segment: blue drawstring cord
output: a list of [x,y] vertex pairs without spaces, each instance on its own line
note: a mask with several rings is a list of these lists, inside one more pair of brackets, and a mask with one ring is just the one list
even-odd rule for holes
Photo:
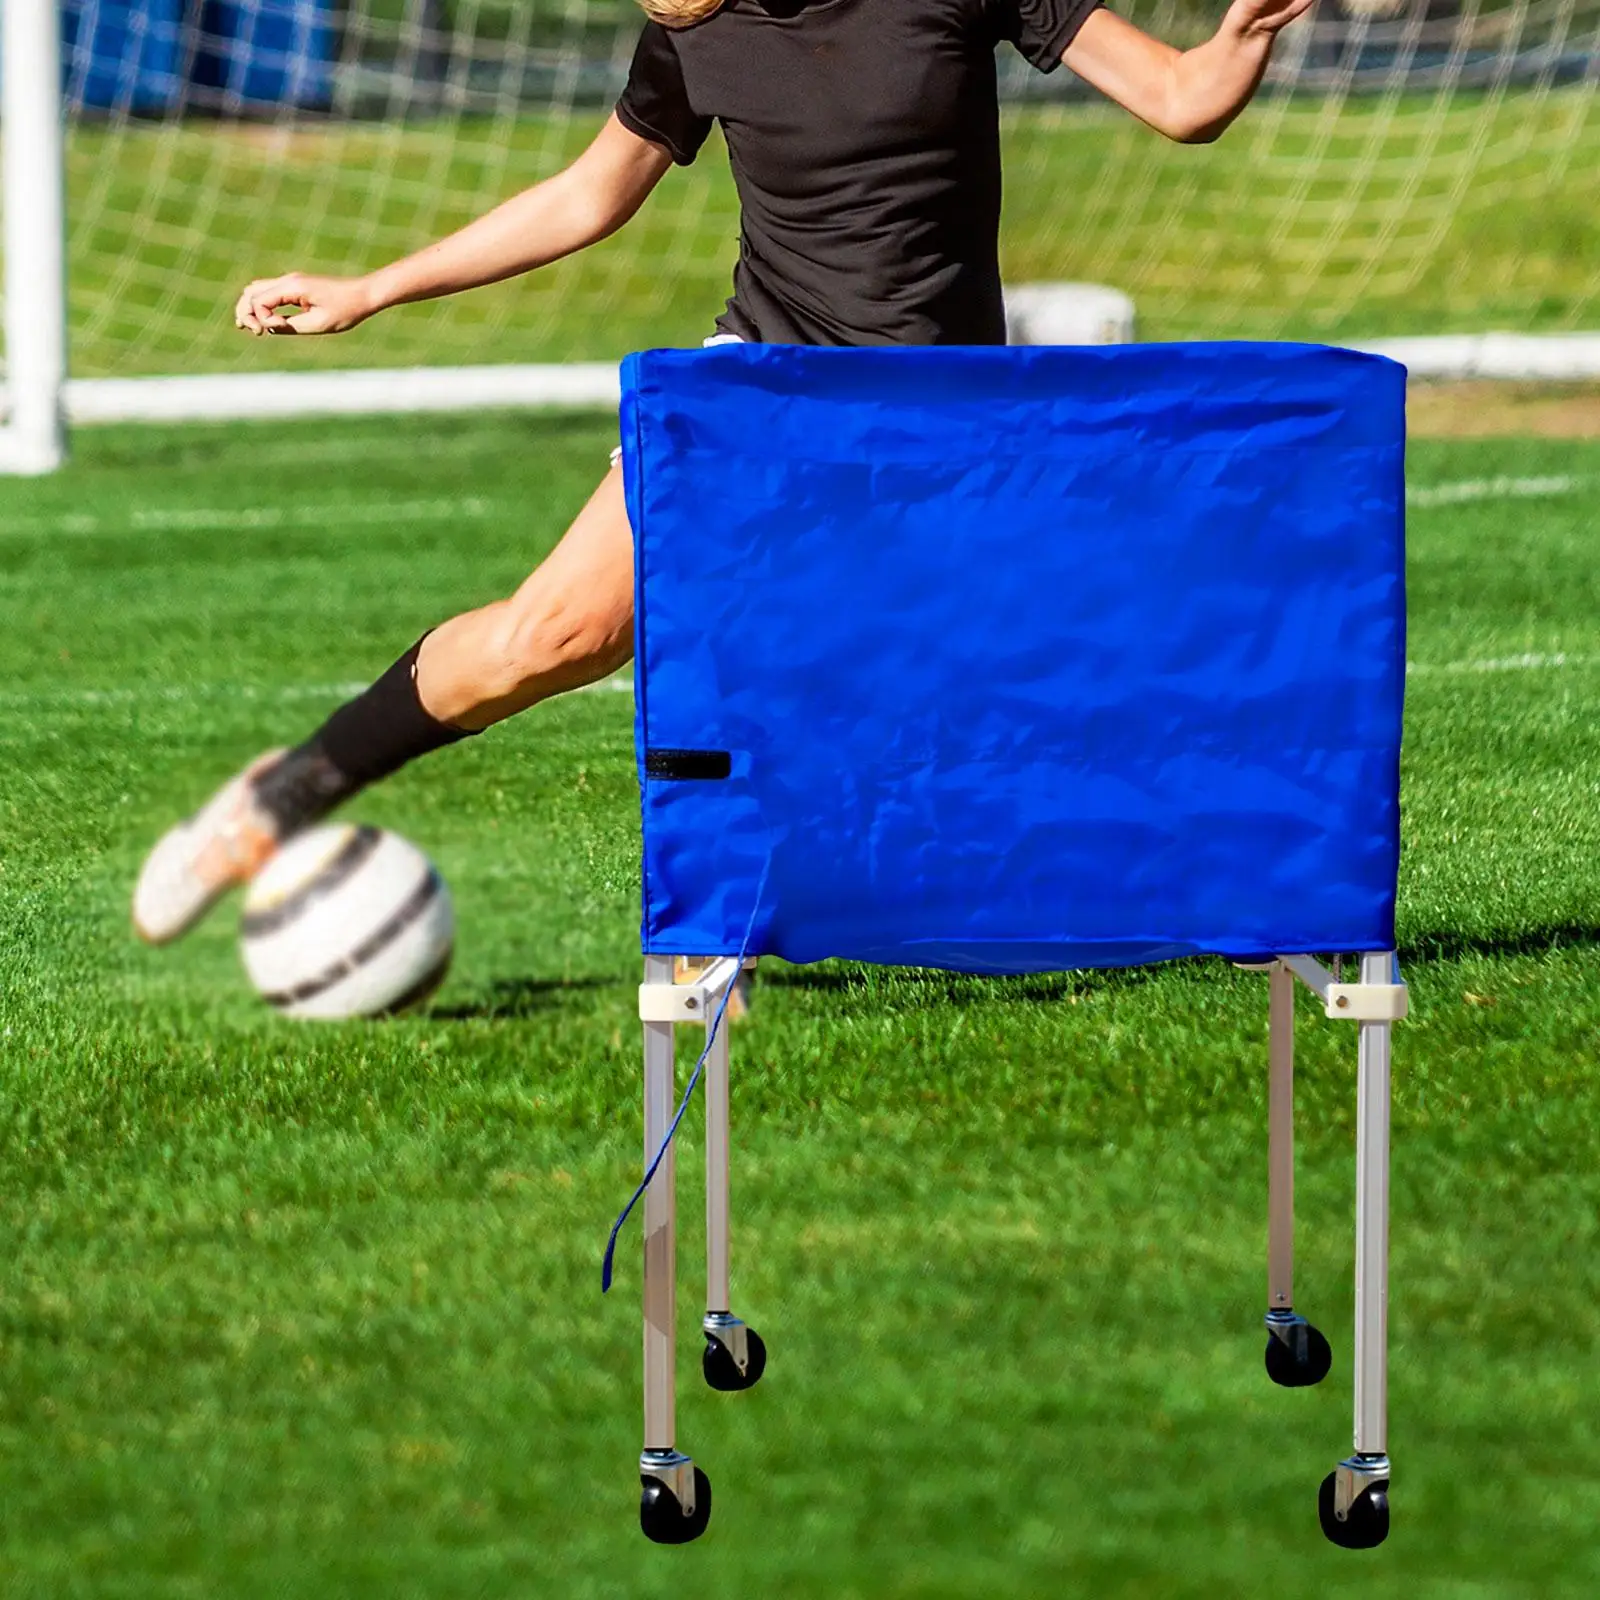
[[706,1061],[721,1029],[727,1008],[747,956],[771,862],[769,857],[757,886],[754,904],[738,955],[739,967],[733,978],[725,987],[708,1033],[706,1045],[695,1064],[676,1112],[659,1149],[651,1161],[641,1181],[615,1221],[609,1236],[602,1263],[602,1294],[608,1292],[612,1284],[615,1247],[622,1227],[653,1179],[671,1144],[690,1102]]

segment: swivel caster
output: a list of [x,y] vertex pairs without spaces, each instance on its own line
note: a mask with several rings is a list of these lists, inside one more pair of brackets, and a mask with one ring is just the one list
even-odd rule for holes
[[1332,1355],[1327,1339],[1303,1318],[1291,1313],[1273,1312],[1266,1317],[1269,1335],[1265,1351],[1265,1365],[1268,1376],[1278,1386],[1290,1388],[1315,1386],[1326,1377],[1331,1367]]
[[737,1319],[725,1313],[708,1313],[703,1322],[706,1344],[702,1363],[705,1380],[711,1388],[726,1392],[736,1392],[752,1388],[763,1375],[767,1361],[766,1349],[758,1334]]
[[640,1527],[647,1538],[658,1544],[674,1545],[692,1542],[706,1530],[712,1512],[712,1493],[709,1479],[689,1458],[674,1451],[646,1451],[641,1458]]
[[1346,1465],[1325,1477],[1319,1492],[1319,1514],[1322,1530],[1331,1542],[1345,1549],[1370,1549],[1384,1543],[1389,1531],[1388,1478],[1371,1476],[1361,1470],[1356,1473],[1350,1488],[1357,1491],[1350,1500],[1344,1520],[1338,1518],[1339,1488],[1338,1482],[1341,1472],[1350,1470]]

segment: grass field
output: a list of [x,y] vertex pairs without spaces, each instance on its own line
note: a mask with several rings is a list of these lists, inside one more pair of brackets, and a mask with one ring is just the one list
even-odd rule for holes
[[301,1027],[268,1015],[245,990],[228,910],[172,951],[139,949],[125,926],[129,885],[148,842],[254,750],[299,733],[441,614],[511,586],[596,477],[615,422],[479,418],[83,434],[68,473],[0,487],[0,1584],[5,1596],[664,1597],[1404,1596],[1420,1600],[1600,1593],[1600,1309],[1600,442],[1521,439],[1415,443],[1401,940],[1415,1011],[1396,1037],[1392,1414],[1395,1534],[1378,1553],[1337,1552],[1317,1531],[1315,1485],[1349,1445],[1353,1040],[1302,1009],[1299,1301],[1335,1342],[1335,1372],[1317,1391],[1277,1392],[1261,1373],[1265,1175],[1264,983],[1216,963],[1007,983],[843,967],[768,970],[735,1042],[735,1301],[772,1347],[767,1381],[749,1396],[714,1396],[693,1380],[699,1160],[685,1138],[682,1437],[716,1482],[717,1516],[701,1545],[663,1552],[637,1536],[638,1233],[629,1233],[614,1296],[598,1295],[600,1246],[638,1164],[636,854],[629,695],[583,693],[410,770],[355,809],[424,843],[455,888],[462,930],[457,970],[427,1015],[369,1025]]

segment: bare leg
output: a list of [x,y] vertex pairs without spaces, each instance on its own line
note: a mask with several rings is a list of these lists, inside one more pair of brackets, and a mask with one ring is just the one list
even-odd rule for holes
[[260,758],[222,789],[197,816],[168,830],[148,857],[135,890],[133,916],[141,937],[160,944],[181,935],[229,888],[250,878],[288,836],[315,822],[365,787],[414,760],[552,696],[604,677],[625,663],[632,654],[633,557],[620,470],[613,467],[550,557],[508,599],[451,619],[398,659],[368,690],[337,710],[303,745]]
[[458,616],[438,627],[422,644],[414,680],[423,709],[438,721],[476,732],[556,694],[595,682],[631,659],[634,598],[633,544],[623,496],[621,469],[611,469],[558,545],[510,598]]

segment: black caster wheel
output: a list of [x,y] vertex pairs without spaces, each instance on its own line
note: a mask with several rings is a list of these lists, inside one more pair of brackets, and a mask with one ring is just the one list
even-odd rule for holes
[[1319,1330],[1308,1324],[1298,1324],[1289,1330],[1289,1341],[1280,1340],[1275,1334],[1269,1336],[1265,1351],[1265,1366],[1268,1375],[1277,1386],[1291,1388],[1315,1386],[1326,1377],[1331,1367],[1332,1355],[1329,1343]]
[[658,1478],[641,1474],[640,1526],[645,1536],[657,1544],[672,1545],[689,1543],[700,1537],[708,1525],[712,1509],[712,1493],[709,1479],[697,1466],[694,1470],[695,1508],[692,1515],[685,1516],[677,1496]]
[[1384,1543],[1389,1531],[1389,1510],[1386,1480],[1381,1480],[1361,1492],[1351,1507],[1346,1521],[1339,1523],[1334,1512],[1336,1473],[1330,1473],[1322,1483],[1319,1495],[1319,1514],[1323,1533],[1333,1543],[1346,1549],[1368,1549]]
[[766,1349],[758,1334],[748,1327],[745,1331],[747,1358],[746,1370],[741,1372],[729,1350],[715,1335],[707,1334],[702,1366],[705,1380],[712,1389],[727,1392],[736,1392],[752,1388],[763,1375],[767,1361]]

